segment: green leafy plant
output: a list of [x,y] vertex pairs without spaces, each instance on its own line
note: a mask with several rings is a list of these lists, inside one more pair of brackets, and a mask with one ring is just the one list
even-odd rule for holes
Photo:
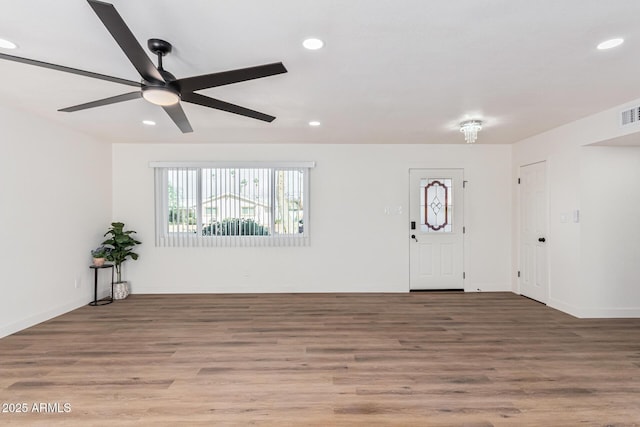
[[117,282],[121,282],[121,270],[122,264],[128,257],[134,260],[138,260],[138,254],[132,251],[133,247],[142,243],[131,236],[137,232],[133,231],[124,231],[124,224],[120,222],[112,222],[111,227],[103,236],[109,236],[109,238],[101,243],[111,248],[106,260],[113,262],[115,266],[117,277]]

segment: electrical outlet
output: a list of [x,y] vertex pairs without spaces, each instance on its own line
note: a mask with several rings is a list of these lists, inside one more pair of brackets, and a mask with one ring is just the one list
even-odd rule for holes
[[80,284],[81,280],[80,278],[75,278],[74,283],[74,285],[75,289],[79,289],[80,288]]

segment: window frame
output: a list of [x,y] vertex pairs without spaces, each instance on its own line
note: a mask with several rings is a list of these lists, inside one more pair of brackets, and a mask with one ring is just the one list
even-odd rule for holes
[[[315,162],[150,162],[149,167],[154,168],[155,206],[155,222],[156,246],[178,247],[187,246],[305,246],[309,244],[310,229],[309,225],[310,209],[310,170],[315,166]],[[301,170],[303,182],[302,191],[304,201],[302,213],[302,220],[303,226],[302,233],[275,234],[273,226],[277,204],[274,196],[276,189],[276,180],[272,179],[268,190],[272,201],[271,206],[271,222],[270,227],[272,234],[265,236],[244,235],[222,236],[208,236],[202,234],[203,227],[202,170],[207,168],[218,169],[268,169],[273,179],[278,170]],[[169,231],[169,185],[168,170],[177,168],[186,170],[195,170],[196,232],[186,231],[179,232]]]

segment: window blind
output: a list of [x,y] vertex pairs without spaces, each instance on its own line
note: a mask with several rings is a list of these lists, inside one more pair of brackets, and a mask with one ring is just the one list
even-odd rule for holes
[[254,246],[304,246],[309,244],[309,170],[316,165],[312,162],[277,162],[271,163],[245,162],[155,162],[150,164],[155,170],[155,216],[156,246],[167,247],[219,247]]

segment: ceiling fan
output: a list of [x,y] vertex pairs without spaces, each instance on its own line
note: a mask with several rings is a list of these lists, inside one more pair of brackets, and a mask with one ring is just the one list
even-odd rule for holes
[[161,106],[183,133],[193,132],[192,128],[181,106],[180,101],[220,110],[268,122],[272,122],[276,117],[199,94],[194,91],[280,74],[288,72],[281,62],[196,76],[178,79],[163,68],[162,58],[171,52],[172,46],[169,42],[158,39],[148,39],[148,49],[158,57],[158,67],[154,65],[120,15],[112,4],[96,0],[87,0],[89,4],[143,79],[139,82],[25,58],[0,53],[0,58],[42,67],[137,87],[139,90],[61,109],[57,111],[71,112],[137,99],[141,97],[154,104]]

